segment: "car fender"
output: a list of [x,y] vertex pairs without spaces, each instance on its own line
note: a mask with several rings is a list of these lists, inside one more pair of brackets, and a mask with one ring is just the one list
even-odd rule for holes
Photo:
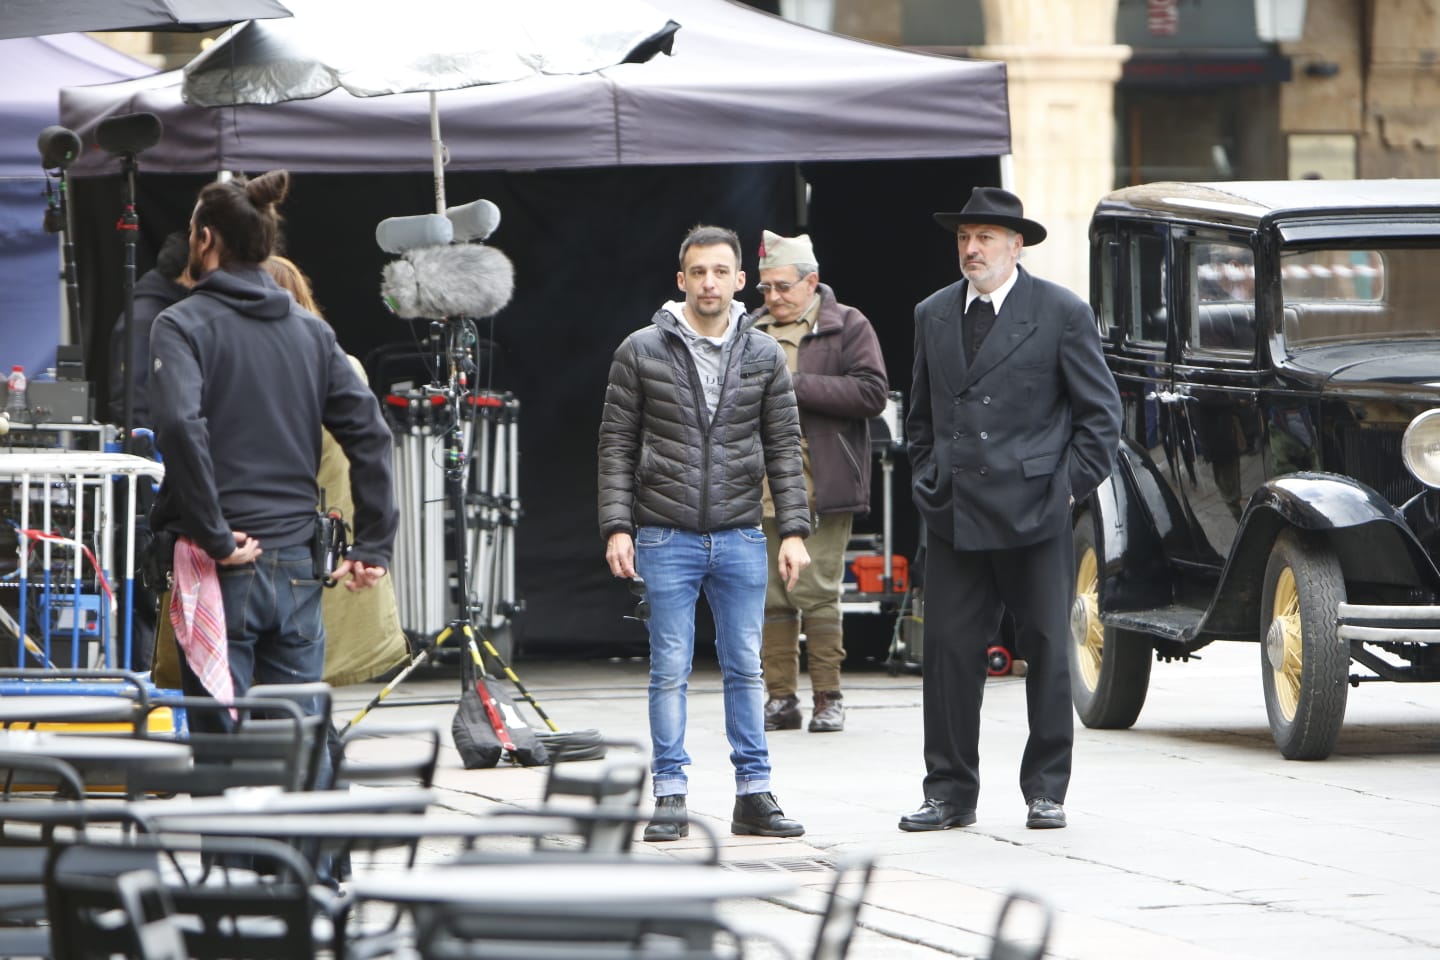
[[1205,625],[1206,634],[1254,636],[1258,629],[1260,596],[1266,564],[1276,537],[1286,527],[1323,534],[1338,557],[1347,581],[1440,589],[1440,572],[1410,529],[1400,511],[1370,487],[1343,475],[1309,472],[1276,477],[1254,491],[1245,510],[1213,604]]
[[1143,454],[1126,443],[1118,451],[1116,467],[1086,502],[1092,516],[1100,570],[1099,599],[1101,611],[1153,608],[1169,602],[1173,588],[1159,531],[1184,529],[1183,520],[1178,516],[1179,506],[1147,467]]

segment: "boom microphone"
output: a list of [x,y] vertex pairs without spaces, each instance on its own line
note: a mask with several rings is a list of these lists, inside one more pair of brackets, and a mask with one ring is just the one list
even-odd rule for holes
[[387,253],[400,254],[416,249],[450,244],[454,238],[454,228],[450,219],[437,213],[412,216],[387,218],[379,223],[376,229],[376,242]]
[[80,138],[75,132],[63,126],[53,125],[43,129],[38,137],[37,144],[41,157],[41,166],[47,170],[68,168],[79,155],[81,148]]
[[383,299],[392,311],[402,318],[438,320],[457,317],[483,318],[495,314],[511,300],[514,288],[513,264],[496,248],[475,244],[457,244],[426,247],[410,250],[384,267],[381,290]]
[[131,155],[139,153],[157,143],[162,136],[162,123],[154,113],[143,112],[111,117],[100,122],[96,129],[96,139],[99,146],[110,153],[120,155]]
[[479,199],[469,203],[447,208],[444,215],[453,225],[455,242],[474,241],[484,241],[498,228],[501,217],[499,208],[491,201],[484,199]]

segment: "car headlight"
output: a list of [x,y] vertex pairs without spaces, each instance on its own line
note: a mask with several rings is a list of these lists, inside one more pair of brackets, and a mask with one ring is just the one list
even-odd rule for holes
[[1408,470],[1421,482],[1430,488],[1440,488],[1440,409],[1431,409],[1415,417],[1406,429],[1402,441],[1402,458]]

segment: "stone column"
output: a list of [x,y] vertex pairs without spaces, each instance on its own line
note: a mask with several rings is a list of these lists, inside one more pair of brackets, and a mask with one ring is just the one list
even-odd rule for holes
[[983,0],[987,45],[972,50],[973,57],[1006,61],[1012,136],[1012,155],[1005,173],[1009,186],[1021,197],[1028,215],[1044,224],[1050,234],[1043,245],[1026,251],[1025,263],[1035,274],[1066,286],[1085,299],[1089,298],[1088,222],[1097,200],[1114,187],[1114,86],[1131,48],[1114,43],[1116,0],[1093,0],[1079,5],[1070,0]]

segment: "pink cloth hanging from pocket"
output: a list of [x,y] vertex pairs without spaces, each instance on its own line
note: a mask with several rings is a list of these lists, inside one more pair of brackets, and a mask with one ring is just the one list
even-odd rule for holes
[[[188,538],[181,537],[176,540],[173,568],[173,587],[169,615],[177,641],[191,670],[210,694],[222,703],[234,703],[234,687],[229,665],[225,615],[215,561]],[[232,719],[238,714],[231,709]]]

